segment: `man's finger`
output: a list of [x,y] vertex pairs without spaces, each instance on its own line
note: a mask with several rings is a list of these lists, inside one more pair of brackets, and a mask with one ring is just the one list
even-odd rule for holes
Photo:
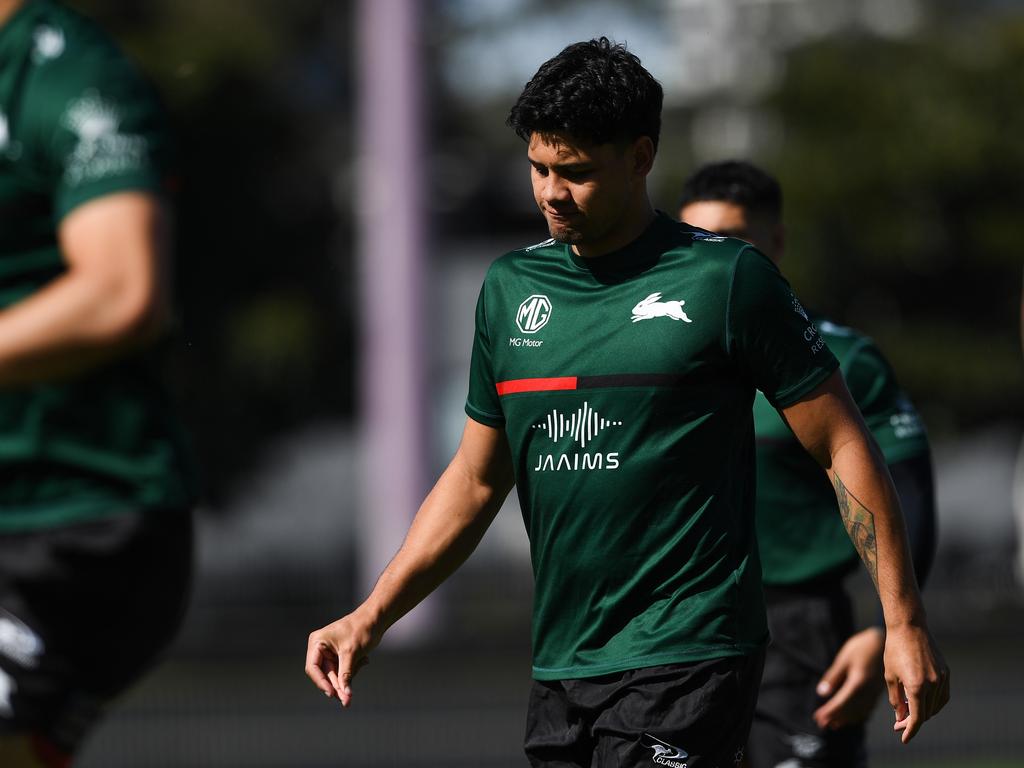
[[308,645],[305,668],[305,672],[315,685],[328,697],[335,695],[335,691],[323,669],[325,646],[311,638]]
[[906,705],[909,711],[904,724],[901,740],[904,744],[908,743],[917,733],[929,715],[925,710],[925,703],[927,696],[927,690],[922,696],[922,689],[919,688],[908,692]]
[[333,670],[328,672],[328,678],[334,690],[334,694],[341,702],[343,706],[347,706],[347,703],[343,693],[343,687],[337,673]]
[[352,680],[359,669],[367,663],[367,658],[364,656],[356,657],[353,653],[349,652],[339,657],[339,666],[337,678],[337,687],[339,699],[344,707],[349,707],[352,697],[352,690],[351,686]]
[[856,688],[848,679],[835,694],[816,710],[813,717],[819,728],[838,727],[844,724],[846,720],[844,709],[847,705]]
[[819,697],[826,697],[832,695],[834,691],[842,685],[846,678],[847,673],[846,666],[835,659],[832,664],[823,674],[816,687],[816,692]]
[[902,708],[905,704],[903,688],[897,678],[886,678],[886,682],[888,701],[896,716],[897,721],[901,720],[906,717],[906,712]]

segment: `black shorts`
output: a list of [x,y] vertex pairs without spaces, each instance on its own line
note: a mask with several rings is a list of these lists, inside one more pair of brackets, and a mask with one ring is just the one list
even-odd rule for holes
[[747,751],[750,768],[861,768],[866,765],[865,729],[863,724],[825,731],[818,728],[812,717],[813,713],[823,702],[814,689],[844,643],[854,632],[851,601],[839,582],[827,587],[818,589],[766,589],[768,620],[772,641],[767,652],[763,677]]
[[103,520],[38,531],[0,535],[0,733],[29,733],[70,755],[108,701],[123,690],[151,664],[178,628],[184,613],[191,573],[192,533],[191,512],[179,510],[152,510],[114,515]]
[[559,681],[534,681],[528,711],[525,750],[531,766],[553,768],[622,768],[667,766],[671,768],[734,768],[740,761],[747,738],[764,658],[763,650],[751,655],[644,668],[590,678]]

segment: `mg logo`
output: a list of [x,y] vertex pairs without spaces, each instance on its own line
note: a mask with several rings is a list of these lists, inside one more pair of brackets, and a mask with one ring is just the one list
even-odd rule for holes
[[546,296],[534,294],[530,296],[520,304],[517,312],[516,321],[518,327],[523,334],[530,334],[535,333],[545,326],[550,318],[552,309],[550,300]]

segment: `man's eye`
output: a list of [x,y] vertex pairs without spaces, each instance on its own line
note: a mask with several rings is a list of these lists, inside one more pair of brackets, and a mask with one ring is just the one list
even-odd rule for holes
[[548,172],[547,168],[537,165],[532,165],[533,171],[542,177],[546,176]]
[[585,169],[570,169],[563,171],[562,175],[567,179],[575,181],[583,180],[590,175],[591,171],[592,170],[584,168]]

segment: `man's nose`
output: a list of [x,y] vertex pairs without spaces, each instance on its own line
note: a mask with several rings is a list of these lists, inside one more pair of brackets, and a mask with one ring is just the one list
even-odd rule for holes
[[542,190],[543,201],[550,203],[563,203],[571,200],[571,194],[565,180],[556,174],[550,172],[545,180]]

